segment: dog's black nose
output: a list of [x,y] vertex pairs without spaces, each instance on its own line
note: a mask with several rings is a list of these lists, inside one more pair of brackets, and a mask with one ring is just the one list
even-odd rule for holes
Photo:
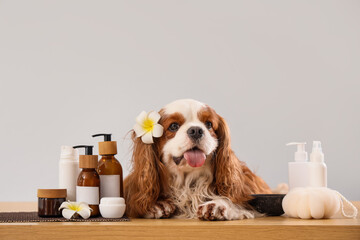
[[203,129],[200,127],[190,127],[187,131],[188,136],[193,140],[199,140],[202,136],[203,138],[204,133]]

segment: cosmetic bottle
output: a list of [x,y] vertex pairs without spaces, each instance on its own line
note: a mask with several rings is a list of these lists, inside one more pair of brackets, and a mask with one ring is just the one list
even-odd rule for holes
[[98,164],[97,171],[100,177],[100,185],[101,183],[100,192],[100,198],[107,197],[123,197],[123,176],[122,167],[119,161],[115,157],[114,155],[117,154],[117,145],[116,141],[111,141],[111,134],[96,134],[91,136],[93,137],[104,136],[104,141],[98,143],[99,149],[99,155],[101,155],[101,159],[100,159]]
[[321,149],[321,143],[317,141],[314,141],[313,150],[310,159],[310,163],[308,160],[308,155],[305,149],[305,142],[296,143],[290,143],[286,146],[297,145],[297,152],[295,152],[295,162],[289,162],[288,169],[289,167],[289,188],[290,190],[297,187],[327,187],[327,171],[326,166],[324,162],[324,156]]
[[91,217],[99,215],[99,205],[100,183],[100,179],[98,174],[96,170],[98,161],[98,155],[92,155],[93,150],[93,146],[80,145],[78,146],[74,146],[74,148],[85,148],[85,155],[79,155],[79,167],[82,169],[79,175],[77,180],[76,193],[76,202],[83,202],[87,203],[92,210]]
[[68,190],[67,191],[67,200],[74,201],[76,200],[76,192],[77,178],[79,174],[79,172],[78,151],[72,147],[70,146],[61,146],[61,154],[59,164],[59,188]]
[[322,151],[321,142],[319,141],[313,141],[312,153],[310,155],[311,170],[311,174],[310,174],[312,178],[311,181],[311,186],[314,187],[327,187],[327,167],[325,163],[324,162],[324,155]]
[[305,142],[294,142],[292,143],[288,143],[287,146],[295,145],[297,146],[297,150],[295,153],[295,161],[293,162],[289,162],[288,164],[289,176],[289,189],[292,189],[298,187],[306,187],[310,185],[310,172],[307,152],[305,150]]

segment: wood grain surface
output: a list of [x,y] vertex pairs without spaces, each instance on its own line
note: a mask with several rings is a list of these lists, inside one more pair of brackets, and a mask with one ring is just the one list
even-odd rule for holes
[[[101,222],[93,223],[89,222],[83,223],[12,223],[0,224],[0,239],[108,239],[207,239],[306,239],[360,239],[360,220],[358,215],[358,219],[337,219],[307,220],[295,219],[283,217],[269,217],[232,221],[207,222],[198,220],[170,219],[151,220],[145,219],[131,219],[131,222]],[[14,203],[0,202],[0,211],[35,211],[37,206],[35,202],[19,203]],[[352,202],[359,208],[360,202]]]

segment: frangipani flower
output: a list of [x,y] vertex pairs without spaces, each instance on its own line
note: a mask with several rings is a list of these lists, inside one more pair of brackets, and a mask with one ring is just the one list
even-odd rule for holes
[[80,203],[67,201],[68,202],[63,202],[60,207],[59,210],[62,209],[62,214],[64,218],[69,219],[76,218],[79,214],[83,219],[87,219],[90,217],[92,209],[91,209],[87,203],[81,202]]
[[152,144],[153,142],[153,137],[157,138],[162,136],[163,132],[163,127],[159,124],[157,123],[161,117],[160,114],[154,111],[147,113],[143,111],[137,116],[136,121],[136,123],[133,128],[136,134],[136,137],[141,137],[142,141],[147,144]]

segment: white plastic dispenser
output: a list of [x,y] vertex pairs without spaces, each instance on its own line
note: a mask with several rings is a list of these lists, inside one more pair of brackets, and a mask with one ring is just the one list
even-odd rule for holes
[[61,146],[61,154],[59,164],[59,188],[62,189],[67,189],[67,200],[74,201],[76,201],[76,192],[77,178],[79,174],[79,169],[78,150],[75,149],[71,146]]
[[289,188],[292,189],[298,187],[305,187],[309,185],[310,184],[309,180],[310,178],[308,160],[308,155],[306,151],[305,150],[305,142],[291,142],[293,143],[288,143],[287,146],[297,145],[297,150],[295,153],[295,162],[289,162],[288,166],[289,174],[288,179],[289,177]]
[[322,151],[321,142],[319,141],[313,141],[312,153],[310,155],[311,170],[312,182],[312,187],[327,187],[327,167],[325,163],[324,162],[324,155]]
[[288,164],[289,172],[289,186],[290,190],[297,187],[327,187],[327,181],[326,166],[324,162],[324,157],[321,148],[321,143],[318,141],[314,141],[314,145],[313,150],[310,157],[311,161],[308,161],[308,155],[305,149],[305,142],[298,142],[288,143],[287,146],[296,145],[298,150],[295,153],[295,161]]

